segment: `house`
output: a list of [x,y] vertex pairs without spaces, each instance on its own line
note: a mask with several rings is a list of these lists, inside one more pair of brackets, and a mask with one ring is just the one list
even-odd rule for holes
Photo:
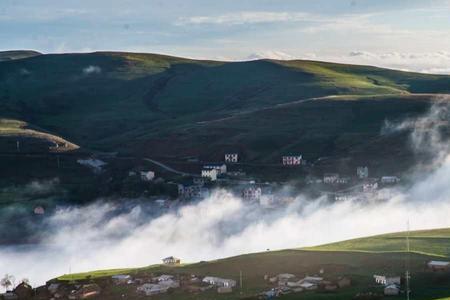
[[361,167],[357,167],[357,177],[361,179],[365,179],[368,178],[369,174],[369,170],[367,166],[359,166]]
[[47,289],[49,293],[53,295],[54,294],[57,292],[60,285],[59,283],[51,283],[48,287]]
[[388,184],[398,183],[400,180],[400,178],[396,176],[385,176],[381,177],[381,183]]
[[212,170],[216,170],[218,171],[218,175],[223,174],[225,174],[227,172],[227,168],[226,164],[207,164],[209,165],[204,165],[203,169]]
[[158,282],[168,281],[169,280],[173,280],[174,278],[174,276],[172,275],[168,275],[165,274],[161,275],[153,279],[156,280]]
[[302,161],[302,155],[292,155],[288,156],[282,156],[282,164],[285,166],[296,166],[301,165]]
[[215,181],[217,180],[217,176],[221,173],[216,169],[212,169],[204,168],[201,172],[201,176],[205,178],[209,178],[211,181]]
[[178,184],[178,193],[179,197],[186,198],[184,199],[197,198],[202,197],[207,195],[208,193],[208,189],[203,187],[202,185],[193,185],[185,186],[181,184]]
[[161,285],[159,284],[145,283],[137,288],[137,292],[145,294],[147,296],[155,295],[163,293],[166,293],[170,287],[170,286]]
[[336,183],[339,184],[348,184],[350,182],[350,178],[348,177],[339,177],[336,179]]
[[171,256],[168,256],[170,257],[167,257],[163,259],[162,260],[165,265],[180,265],[181,263],[181,259]]
[[101,293],[101,291],[100,287],[96,284],[85,284],[87,285],[82,285],[79,289],[74,291],[70,294],[68,298],[71,300],[84,299],[88,299],[93,298],[97,296]]
[[374,275],[375,282],[386,286],[394,284],[400,285],[401,283],[401,277],[399,276],[392,276],[378,275]]
[[82,165],[91,168],[94,172],[95,173],[99,173],[103,170],[102,169],[107,163],[98,159],[93,158],[89,158],[87,159],[78,159],[77,162]]
[[238,161],[238,154],[236,153],[229,153],[225,154],[225,162],[230,163],[237,163]]
[[339,178],[339,174],[335,173],[327,173],[325,174],[324,175],[323,182],[327,184],[332,184],[336,183]]
[[249,186],[251,187],[244,188],[242,191],[242,195],[243,199],[248,200],[258,200],[261,198],[262,194],[262,189],[259,187],[253,186]]
[[384,295],[389,296],[395,296],[399,295],[400,291],[400,289],[396,284],[392,284],[387,286],[384,288]]
[[119,285],[128,284],[132,282],[132,277],[130,275],[118,274],[119,275],[115,275],[111,276],[113,282],[117,285]]
[[226,279],[218,277],[208,276],[207,276],[203,278],[202,282],[205,283],[219,287],[231,287],[231,288],[236,286],[236,281],[231,279]]
[[15,300],[19,299],[17,295],[14,292],[10,291],[6,291],[5,293],[1,294],[0,295],[0,299],[7,300]]
[[155,172],[151,171],[141,171],[140,174],[141,180],[146,181],[152,181],[155,177]]
[[34,294],[33,288],[27,283],[26,282],[22,282],[13,290],[14,294],[16,294],[19,299],[31,299],[31,298]]
[[431,270],[436,271],[449,270],[450,268],[450,262],[446,261],[431,261],[427,263],[428,268],[433,269]]
[[369,192],[373,192],[378,189],[378,183],[376,182],[366,182],[368,183],[364,183],[362,187],[363,191],[363,192],[367,193]]
[[301,288],[307,290],[313,290],[318,288],[317,284],[308,282],[303,282],[298,286]]
[[323,280],[323,278],[322,277],[312,276],[307,276],[303,279],[302,280],[303,282],[307,282],[315,284],[318,284],[322,282]]
[[45,210],[42,206],[39,206],[35,207],[33,211],[35,215],[43,215],[45,214]]

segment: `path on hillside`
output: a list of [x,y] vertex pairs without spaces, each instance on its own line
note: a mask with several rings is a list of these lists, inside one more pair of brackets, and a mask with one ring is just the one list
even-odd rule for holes
[[179,171],[161,162],[148,158],[144,158],[144,160],[152,163],[164,169],[169,172],[184,176],[188,176],[199,177],[199,175],[185,172]]

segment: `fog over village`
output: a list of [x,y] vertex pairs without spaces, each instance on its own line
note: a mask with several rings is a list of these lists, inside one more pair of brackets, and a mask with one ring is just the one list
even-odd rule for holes
[[91,0],[3,0],[0,5],[0,300],[148,300],[396,300],[448,300],[450,296],[450,4],[449,0],[229,0],[212,3],[206,0]]

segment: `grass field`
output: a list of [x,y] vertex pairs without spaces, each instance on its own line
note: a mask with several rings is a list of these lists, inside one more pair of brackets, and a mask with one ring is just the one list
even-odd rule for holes
[[[264,275],[275,275],[281,273],[292,273],[300,277],[317,274],[323,268],[325,278],[332,280],[340,276],[347,276],[351,278],[353,283],[351,287],[341,289],[337,293],[311,292],[283,296],[282,299],[352,299],[356,293],[369,291],[382,292],[382,288],[373,283],[373,274],[404,274],[406,258],[409,262],[409,269],[412,275],[411,285],[412,289],[412,299],[448,299],[450,295],[450,273],[435,273],[427,270],[426,263],[432,259],[449,259],[449,253],[443,249],[450,247],[449,229],[432,230],[411,232],[412,244],[412,251],[408,256],[405,252],[405,233],[397,233],[348,241],[306,249],[276,251],[243,255],[214,261],[190,264],[177,267],[168,267],[157,265],[136,269],[109,270],[61,276],[58,280],[85,279],[89,276],[95,278],[120,273],[125,273],[140,276],[151,273],[188,274],[219,276],[239,280],[240,270],[243,275],[243,288],[230,295],[218,295],[214,292],[209,292],[198,294],[188,294],[177,291],[172,294],[156,297],[160,299],[237,299],[254,295],[271,287],[269,283],[263,280]],[[401,239],[393,244],[393,239]],[[112,294],[110,299],[115,299]]]

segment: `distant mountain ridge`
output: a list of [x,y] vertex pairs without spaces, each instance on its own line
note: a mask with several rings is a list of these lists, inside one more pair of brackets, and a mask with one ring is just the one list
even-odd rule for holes
[[[300,60],[285,61],[271,60],[259,60],[243,62],[226,62],[188,59],[156,54],[113,52],[96,52],[77,54],[44,54],[0,62],[0,117],[24,122],[44,129],[82,147],[148,156],[197,156],[213,160],[221,157],[224,151],[239,151],[249,161],[277,161],[282,153],[303,153],[311,160],[324,156],[372,156],[380,150],[377,143],[384,144],[389,137],[379,137],[385,119],[395,120],[425,112],[436,99],[435,94],[450,94],[450,76],[410,73],[373,67]],[[392,142],[393,154],[405,151],[406,139]]]
[[5,61],[18,59],[27,58],[39,55],[41,55],[41,53],[33,50],[12,50],[8,51],[0,51],[0,61]]

